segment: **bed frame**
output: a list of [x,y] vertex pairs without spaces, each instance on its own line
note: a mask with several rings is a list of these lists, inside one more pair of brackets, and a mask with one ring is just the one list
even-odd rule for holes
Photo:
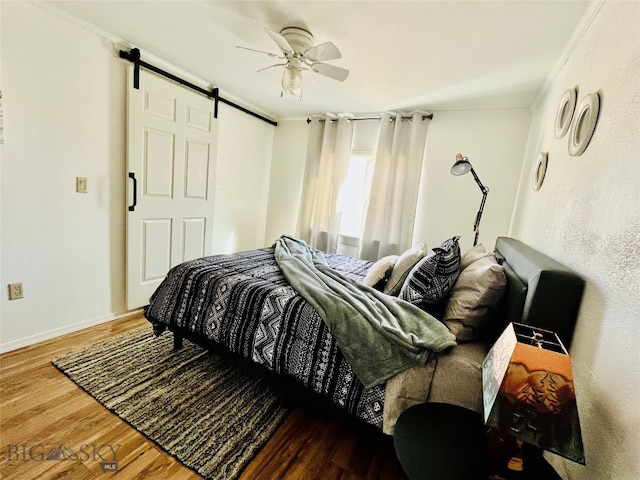
[[[504,266],[507,279],[505,294],[494,310],[490,328],[486,333],[484,341],[461,344],[440,356],[436,363],[442,364],[442,369],[436,369],[427,401],[454,404],[478,412],[482,409],[482,381],[480,372],[483,359],[489,348],[511,321],[536,326],[555,331],[568,349],[571,343],[585,282],[575,273],[558,262],[515,239],[507,237],[499,237],[496,242],[495,252],[499,262]],[[223,346],[175,326],[171,326],[175,348],[181,348],[183,337],[219,354],[231,355],[248,368],[265,374],[283,387],[291,398],[347,420],[349,415],[328,400],[292,379],[275,373],[238,355],[231,353]]]
[[504,266],[507,277],[507,285],[505,293],[498,307],[496,327],[493,338],[488,339],[491,343],[504,329],[508,323],[514,321],[547,329],[556,332],[568,350],[570,346],[584,289],[584,281],[574,272],[556,261],[515,239],[507,237],[497,237],[495,252],[499,262]]

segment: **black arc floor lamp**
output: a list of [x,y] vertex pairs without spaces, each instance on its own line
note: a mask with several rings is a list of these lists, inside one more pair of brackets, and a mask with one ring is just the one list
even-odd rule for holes
[[483,195],[473,228],[475,236],[473,245],[476,247],[479,235],[479,226],[489,189],[488,187],[484,186],[478,177],[467,157],[463,157],[459,152],[456,156],[456,160],[451,169],[451,175],[460,176],[470,172],[472,173],[474,179],[483,193]]

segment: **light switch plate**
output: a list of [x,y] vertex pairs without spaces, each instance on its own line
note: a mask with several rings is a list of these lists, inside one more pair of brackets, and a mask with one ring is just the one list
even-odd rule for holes
[[87,193],[87,178],[85,177],[76,177],[76,192],[79,193]]

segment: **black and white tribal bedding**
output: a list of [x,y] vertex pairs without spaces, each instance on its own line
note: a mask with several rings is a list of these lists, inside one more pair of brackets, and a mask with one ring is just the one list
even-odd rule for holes
[[[367,389],[357,377],[337,346],[336,341],[315,309],[288,284],[276,262],[273,247],[233,254],[212,256],[190,261],[173,268],[153,295],[144,313],[158,335],[169,326],[175,326],[223,345],[230,350],[266,367],[272,371],[290,376],[366,422],[379,428],[383,428],[384,383]],[[362,281],[371,262],[329,253],[323,253],[329,266],[358,281]]]

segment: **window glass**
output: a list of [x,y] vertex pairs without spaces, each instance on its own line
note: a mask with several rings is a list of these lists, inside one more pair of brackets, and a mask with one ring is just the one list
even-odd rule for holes
[[342,186],[339,193],[339,203],[342,208],[342,213],[339,234],[345,236],[359,238],[361,234],[365,208],[371,179],[373,160],[373,155],[369,152],[363,153],[352,153],[348,166],[345,181]]

